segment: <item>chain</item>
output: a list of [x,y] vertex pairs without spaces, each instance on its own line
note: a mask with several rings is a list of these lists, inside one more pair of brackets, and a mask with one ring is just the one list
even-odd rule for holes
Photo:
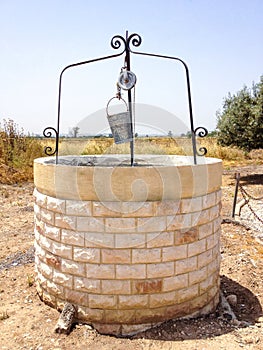
[[243,188],[241,184],[239,184],[241,191],[243,191],[246,195],[248,197],[251,199],[256,200],[263,200],[263,196],[261,197],[257,197],[259,198],[254,197],[251,195]]
[[256,219],[260,221],[261,223],[262,224],[263,224],[263,220],[256,214],[254,210],[249,203],[246,198],[246,195],[252,199],[255,199],[251,196],[248,196],[247,192],[245,191],[243,187],[239,184],[240,190],[242,195],[244,199],[247,203],[246,203],[248,207]]

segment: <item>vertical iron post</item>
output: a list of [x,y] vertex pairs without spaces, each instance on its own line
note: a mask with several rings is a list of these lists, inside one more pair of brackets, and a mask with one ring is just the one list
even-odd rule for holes
[[239,185],[240,177],[240,173],[236,173],[235,176],[236,182],[235,189],[234,198],[232,212],[232,218],[236,217],[235,216],[235,211],[237,200],[238,189]]
[[[128,104],[130,120],[130,123],[132,138],[130,142],[130,148],[131,162],[131,166],[135,165],[134,164],[134,138],[133,121],[132,108],[132,104],[131,89],[130,89],[127,91],[128,95]],[[127,68],[127,71],[130,71],[130,50],[127,44],[128,38],[128,31],[126,31],[126,40],[125,51],[126,53],[125,60]]]

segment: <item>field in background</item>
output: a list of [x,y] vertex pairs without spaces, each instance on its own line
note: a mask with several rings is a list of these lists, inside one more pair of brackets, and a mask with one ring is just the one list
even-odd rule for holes
[[[99,138],[83,139],[61,139],[59,148],[60,152],[60,155],[66,155],[73,154],[77,155],[96,154],[122,154],[129,153],[129,143],[117,145],[114,143],[112,138],[103,137]],[[263,164],[263,150],[254,150],[248,153],[235,147],[223,147],[217,144],[217,138],[208,137],[210,138],[197,139],[197,148],[206,147],[208,152],[206,156],[211,157],[219,158],[223,160],[225,166],[252,164]],[[135,154],[166,154],[170,155],[174,154],[181,155],[192,155],[192,143],[190,138],[178,137],[140,137],[135,139]],[[50,143],[50,140],[43,140],[43,145],[48,145],[55,146]]]
[[[23,136],[23,139],[17,138],[13,141],[5,142],[5,139],[0,139],[0,183],[15,183],[33,180],[33,159],[40,157],[45,156],[43,151],[45,147],[49,146],[54,149],[55,143],[55,139],[40,139],[28,138]],[[129,153],[129,143],[118,145],[114,144],[113,139],[105,137],[95,138],[61,138],[59,145],[59,155],[73,155]],[[250,164],[263,164],[263,149],[258,150],[254,150],[248,153],[234,147],[223,147],[218,145],[216,138],[207,138],[197,140],[198,144],[198,148],[202,147],[206,147],[208,151],[207,156],[222,159],[225,167],[238,166]],[[192,155],[192,146],[191,139],[187,138],[163,137],[139,137],[135,139],[135,154],[163,154]]]

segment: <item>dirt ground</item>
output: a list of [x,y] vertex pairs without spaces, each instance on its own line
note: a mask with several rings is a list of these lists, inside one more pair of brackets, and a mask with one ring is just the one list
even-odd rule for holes
[[172,320],[152,329],[129,338],[117,338],[99,334],[88,325],[76,324],[68,336],[54,333],[54,328],[59,316],[58,312],[42,303],[38,298],[34,284],[34,268],[32,247],[34,238],[33,229],[33,183],[27,183],[16,185],[0,185],[0,349],[55,350],[69,349],[118,350],[123,349],[128,350],[193,349],[263,349],[263,315],[262,311],[263,299],[263,239],[263,224],[258,232],[230,221],[235,185],[234,175],[237,170],[241,173],[241,183],[253,196],[263,196],[263,166],[248,166],[240,168],[232,168],[224,171],[223,180],[222,218],[223,216],[221,248],[222,257],[221,268],[221,290],[225,296],[234,295],[238,298],[232,308],[241,324],[234,324],[226,318],[220,316],[220,308],[213,314],[207,317],[191,320]]

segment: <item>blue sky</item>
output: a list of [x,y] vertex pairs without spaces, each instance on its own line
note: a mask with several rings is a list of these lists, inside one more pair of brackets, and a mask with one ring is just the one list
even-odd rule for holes
[[[125,36],[125,31],[141,34],[143,41],[139,51],[180,57],[189,65],[195,126],[204,126],[213,131],[216,125],[216,111],[222,107],[223,99],[229,92],[234,93],[241,89],[244,85],[251,86],[252,81],[258,82],[263,72],[263,2],[259,0],[151,0],[136,0],[125,3],[119,1],[63,0],[0,0],[0,120],[11,117],[21,128],[34,133],[41,133],[46,126],[56,126],[57,110],[58,80],[61,69],[68,64],[116,53],[110,46],[110,39],[117,34]],[[85,118],[106,107],[107,102],[115,93],[116,80],[123,62],[122,58],[72,69],[66,72],[63,79],[63,85],[61,119],[61,131],[66,132]],[[180,63],[135,56],[131,56],[132,71],[137,75],[136,94],[136,103],[160,107],[173,114],[189,127],[189,123],[184,70]],[[176,127],[171,120],[156,116],[152,117],[148,115],[145,121],[166,131],[171,130],[176,134]],[[107,127],[106,117],[102,120],[90,117],[90,131],[95,132]]]

